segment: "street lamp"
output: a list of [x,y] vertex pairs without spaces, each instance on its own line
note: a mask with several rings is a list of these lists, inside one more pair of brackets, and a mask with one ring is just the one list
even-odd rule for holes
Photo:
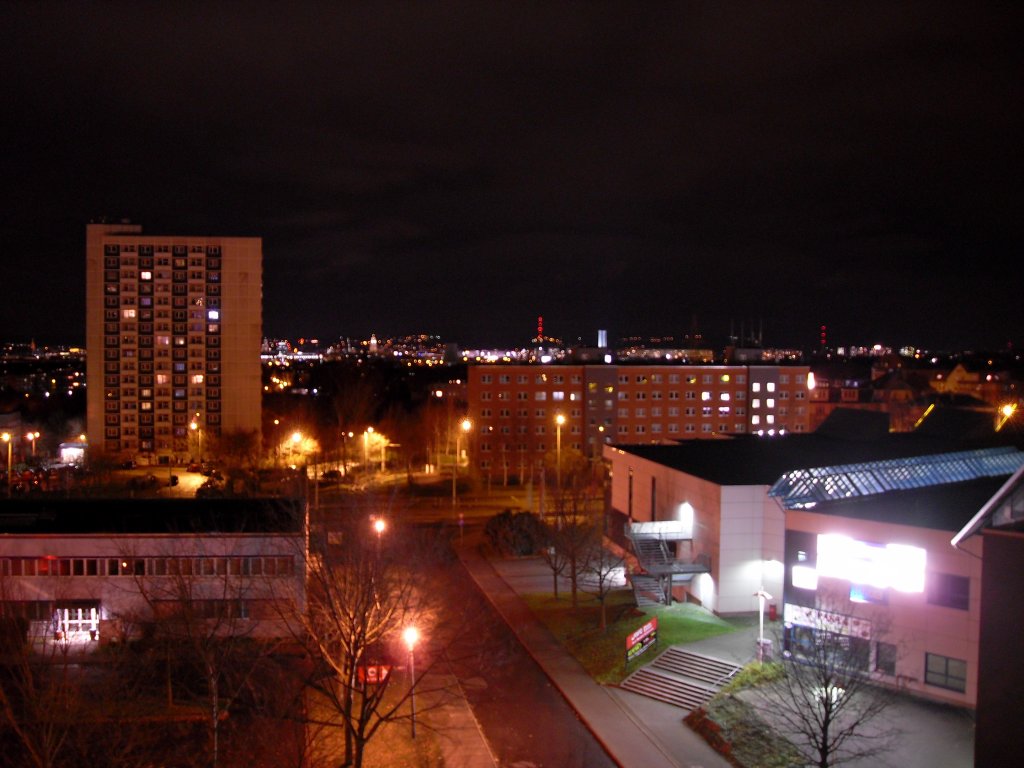
[[190,430],[196,434],[197,438],[197,449],[198,460],[202,463],[202,431],[194,418],[190,423]]
[[369,436],[374,432],[374,428],[371,426],[366,429],[363,434],[364,461],[363,462],[364,471],[367,471],[369,466]]
[[414,740],[416,736],[415,684],[414,649],[419,637],[419,633],[416,627],[410,626],[403,631],[403,639],[408,648],[409,654],[411,687],[410,689],[411,711],[411,735]]
[[26,439],[30,441],[31,447],[31,454],[34,458],[36,454],[36,440],[40,437],[40,433],[37,431],[33,432],[26,433]]
[[294,462],[294,455],[297,451],[299,446],[302,441],[303,437],[300,431],[296,431],[291,434],[290,439],[292,444],[291,448],[290,457]]
[[354,433],[350,431],[345,433],[344,430],[341,434],[342,444],[342,471],[341,473],[343,477],[347,477],[348,472],[347,455],[347,440],[354,438]]
[[377,536],[377,546],[379,551],[381,544],[382,535],[386,528],[386,521],[382,518],[374,519],[373,528]]
[[765,643],[763,630],[765,602],[772,599],[772,596],[766,592],[762,585],[754,594],[759,600],[759,633],[757,654],[758,662],[763,662],[764,658],[764,651]]
[[565,416],[560,413],[555,416],[556,426],[556,487],[559,495],[561,491],[561,429],[566,420]]
[[12,452],[13,436],[8,432],[4,432],[0,437],[3,441],[7,443],[7,494],[9,498],[12,494]]
[[460,423],[460,428],[456,435],[456,451],[452,469],[452,504],[454,508],[457,504],[456,488],[458,469],[461,451],[461,433],[468,433],[472,426],[472,421],[468,418],[464,418]]

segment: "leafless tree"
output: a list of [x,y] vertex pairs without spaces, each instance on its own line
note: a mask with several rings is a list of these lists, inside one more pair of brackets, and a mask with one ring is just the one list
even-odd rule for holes
[[[344,734],[344,765],[361,768],[367,745],[385,723],[408,717],[411,689],[396,685],[395,668],[408,657],[401,635],[408,626],[416,626],[422,638],[438,638],[439,590],[432,583],[431,569],[423,566],[423,550],[413,544],[413,531],[388,531],[386,540],[374,535],[362,518],[345,525],[331,537],[337,543],[321,555],[310,557],[308,573],[309,594],[301,634],[295,638],[304,644],[314,667],[309,683],[318,706],[310,706],[310,723],[315,727],[340,727]],[[420,703],[429,699],[423,681],[439,654],[436,641],[417,647],[417,691]]]
[[[149,637],[151,656],[161,657],[166,667],[167,709],[174,710],[181,691],[173,690],[176,685],[184,689],[186,702],[194,696],[206,702],[209,766],[217,767],[221,758],[221,724],[234,701],[249,688],[253,677],[270,664],[269,658],[286,632],[280,623],[282,610],[276,603],[297,603],[295,571],[302,566],[289,550],[288,556],[276,556],[271,552],[253,554],[221,550],[199,537],[170,545],[162,558],[149,558],[150,564],[128,552],[122,556],[136,575],[132,582],[147,609],[123,613],[119,618]],[[276,633],[260,632],[261,622],[271,622],[281,627]],[[148,572],[150,567],[160,567],[160,573]]]
[[607,626],[607,598],[614,589],[623,585],[623,574],[624,558],[608,547],[600,533],[594,528],[589,539],[582,570],[583,577],[580,581],[582,589],[596,598],[600,606],[600,628],[603,632]]
[[559,579],[564,573],[569,565],[569,561],[565,548],[561,546],[559,528],[548,523],[543,523],[544,538],[540,551],[541,556],[552,573],[553,597],[559,600]]
[[71,740],[76,722],[84,710],[78,677],[80,668],[69,661],[69,645],[54,638],[48,621],[29,621],[13,609],[16,604],[5,600],[0,624],[2,652],[0,667],[0,719],[15,739],[2,752],[5,765],[30,765],[36,768],[50,768],[60,763],[66,744]]
[[843,610],[845,601],[827,597],[820,602],[828,608],[808,611],[812,626],[792,628],[790,659],[785,660],[783,677],[760,689],[770,720],[793,744],[807,764],[825,768],[856,760],[872,758],[886,752],[897,732],[883,716],[892,702],[891,692],[873,683],[869,671],[870,649],[883,637],[887,621],[884,612],[878,612],[872,620],[858,619]]

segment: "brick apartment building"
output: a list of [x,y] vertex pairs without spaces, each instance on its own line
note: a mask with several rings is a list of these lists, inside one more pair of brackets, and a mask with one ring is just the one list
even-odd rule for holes
[[177,462],[199,454],[196,441],[216,438],[223,431],[258,431],[261,427],[261,384],[260,357],[262,297],[262,243],[260,238],[234,237],[159,236],[143,234],[140,225],[126,224],[90,224],[87,228],[86,306],[87,372],[87,434],[90,447],[113,457],[158,463]]
[[545,454],[557,449],[576,450],[595,460],[600,458],[603,444],[644,444],[748,434],[808,433],[808,366],[734,365],[495,364],[469,366],[467,391],[468,415],[473,425],[469,448],[475,471],[494,482],[527,481],[543,465]]

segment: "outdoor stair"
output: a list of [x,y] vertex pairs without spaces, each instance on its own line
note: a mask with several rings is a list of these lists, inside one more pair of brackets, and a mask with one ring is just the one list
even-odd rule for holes
[[658,579],[653,577],[642,574],[632,574],[630,578],[632,585],[635,600],[638,607],[663,604],[662,590]]
[[642,565],[647,566],[654,564],[669,564],[673,558],[670,554],[664,542],[657,539],[639,539],[632,542],[634,550],[638,559]]
[[697,708],[713,697],[722,686],[742,668],[733,663],[691,652],[677,646],[672,646],[662,653],[656,660],[627,677],[620,686],[624,689],[689,710]]

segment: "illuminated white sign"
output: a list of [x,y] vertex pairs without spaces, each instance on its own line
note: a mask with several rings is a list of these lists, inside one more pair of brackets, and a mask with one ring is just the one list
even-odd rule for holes
[[908,545],[895,544],[879,545],[855,540],[847,536],[835,534],[820,534],[817,540],[817,575],[843,579],[855,584],[860,584],[885,589],[891,588],[903,592],[923,592],[925,582],[926,550]]
[[818,573],[814,568],[801,565],[794,565],[792,569],[792,582],[794,587],[803,589],[816,590],[818,582]]

